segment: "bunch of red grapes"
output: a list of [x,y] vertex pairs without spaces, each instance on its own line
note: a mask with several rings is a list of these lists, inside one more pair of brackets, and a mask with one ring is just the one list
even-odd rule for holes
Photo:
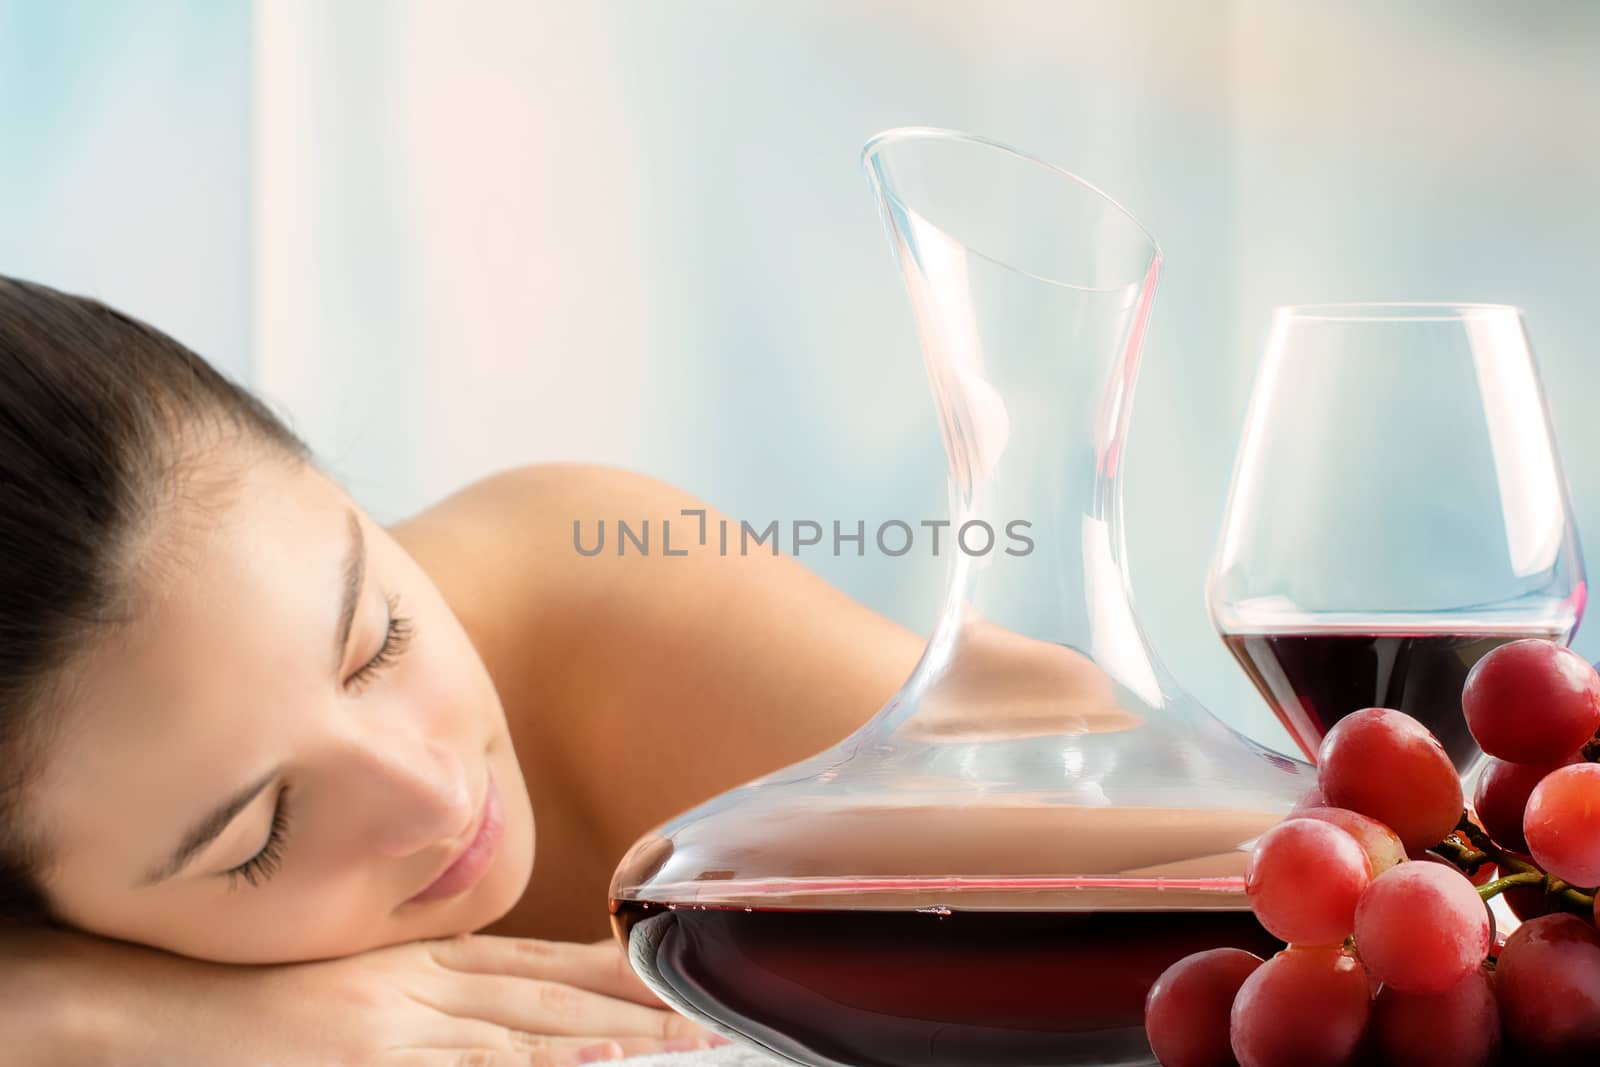
[[[1260,925],[1288,946],[1269,960],[1229,947],[1198,953],[1174,963],[1149,991],[1145,1032],[1163,1067],[1488,1067],[1499,1064],[1600,1064],[1600,934],[1595,891],[1600,872],[1600,674],[1577,654],[1548,640],[1521,640],[1496,648],[1474,666],[1461,693],[1465,721],[1489,759],[1467,813],[1459,775],[1436,738],[1416,720],[1398,711],[1371,707],[1340,719],[1319,748],[1317,785],[1288,816],[1256,840],[1245,874],[1247,898]],[[1500,893],[1522,921],[1508,937],[1498,936],[1488,901]]]

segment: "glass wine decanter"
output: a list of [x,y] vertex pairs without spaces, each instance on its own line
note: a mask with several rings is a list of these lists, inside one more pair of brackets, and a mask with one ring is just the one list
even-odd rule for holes
[[1137,365],[1161,258],[1155,241],[1122,207],[1076,176],[988,140],[937,129],[896,129],[871,139],[862,155],[909,291],[950,468],[952,552],[945,603],[919,663],[896,695],[866,724],[828,750],[715,797],[642,837],[619,863],[610,890],[613,927],[639,973],[667,1002],[716,1030],[802,1064],[860,1067],[1150,1063],[1141,1013],[1146,990],[1170,962],[1199,949],[1229,944],[1269,953],[1277,944],[1254,923],[1241,890],[1249,840],[1280,817],[1312,781],[1307,765],[1264,749],[1225,726],[1179,690],[1152,654],[1134,612],[1123,562],[1119,463]]

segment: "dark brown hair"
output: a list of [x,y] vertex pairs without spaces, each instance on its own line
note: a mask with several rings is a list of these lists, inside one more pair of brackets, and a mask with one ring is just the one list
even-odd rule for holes
[[25,828],[23,800],[42,758],[74,661],[109,631],[129,620],[136,574],[149,571],[151,543],[143,537],[176,501],[191,499],[208,450],[230,440],[298,462],[310,462],[309,448],[264,403],[179,342],[100,302],[0,275],[0,921],[41,922],[52,919],[39,874],[48,846]]

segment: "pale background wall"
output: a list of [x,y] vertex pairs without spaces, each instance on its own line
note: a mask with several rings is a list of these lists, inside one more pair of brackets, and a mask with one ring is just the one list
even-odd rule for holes
[[[883,0],[816,3],[301,0],[112,4],[0,0],[1,270],[97,293],[172,331],[272,398],[380,519],[397,518],[484,472],[517,463],[573,458],[631,466],[685,486],[736,517],[884,520],[944,514],[943,459],[903,293],[855,158],[862,140],[885,126],[926,123],[981,131],[1073,168],[1115,194],[1155,232],[1168,255],[1129,440],[1127,513],[1134,586],[1146,626],[1177,677],[1227,719],[1278,745],[1284,737],[1209,630],[1201,595],[1255,358],[1272,305],[1317,300],[1464,300],[1523,304],[1540,357],[1583,529],[1600,529],[1592,336],[1600,322],[1588,263],[1600,237],[1592,190],[1600,186],[1600,10],[1581,3],[971,3]],[[874,555],[810,561],[848,593],[926,633],[944,577],[940,560]],[[1591,659],[1600,654],[1600,626],[1575,642]]]
[[0,0],[0,271],[72,290],[96,293],[159,325],[234,374],[248,375],[253,348],[251,177],[252,30],[248,5],[207,1],[122,4],[88,0]]

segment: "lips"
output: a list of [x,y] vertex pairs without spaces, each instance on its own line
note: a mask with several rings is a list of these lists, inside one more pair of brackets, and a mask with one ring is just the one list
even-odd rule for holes
[[443,871],[430,883],[405,903],[418,904],[451,898],[465,892],[478,882],[490,867],[500,844],[504,826],[504,817],[500,796],[492,775],[488,779],[485,801],[472,838]]

